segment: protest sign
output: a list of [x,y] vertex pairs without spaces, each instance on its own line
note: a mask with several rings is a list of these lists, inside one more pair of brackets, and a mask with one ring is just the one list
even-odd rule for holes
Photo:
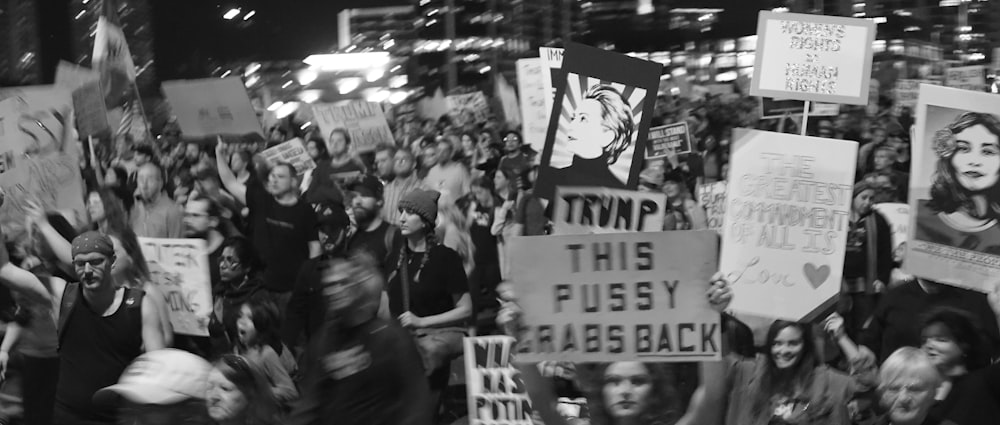
[[141,249],[149,268],[152,281],[165,298],[171,323],[175,333],[198,336],[208,336],[208,323],[213,309],[208,255],[205,241],[201,239],[165,239],[139,237]]
[[72,223],[79,223],[87,216],[82,196],[84,187],[80,172],[80,152],[73,126],[74,114],[72,99],[69,90],[48,86],[29,86],[0,89],[0,188],[5,194],[5,201],[0,207],[0,223],[22,229],[28,201],[37,201],[46,211],[58,211]]
[[642,192],[595,187],[573,187],[561,186],[556,189],[553,214],[553,235],[575,235],[582,234],[662,231],[666,204],[666,195],[661,192]]
[[546,105],[551,102],[552,92],[546,89],[543,79],[543,70],[541,58],[527,58],[517,60],[517,77],[523,126],[523,135],[525,142],[531,146],[537,153],[543,150],[548,121],[548,115],[551,109],[546,109]]
[[881,203],[873,205],[873,209],[882,215],[886,220],[892,229],[892,245],[894,250],[907,241],[908,232],[910,217],[910,210],[909,205],[902,203]]
[[75,124],[81,138],[86,138],[110,131],[108,115],[100,82],[100,74],[96,71],[84,68],[61,60],[57,67],[55,79],[55,86],[71,91],[76,118]]
[[544,199],[552,198],[556,186],[595,186],[634,190],[637,186],[647,136],[656,101],[656,95],[662,68],[661,64],[570,42],[564,58],[556,99],[550,117],[545,146],[542,153],[535,194]]
[[919,86],[922,84],[938,84],[931,80],[901,79],[896,81],[895,86],[893,91],[895,99],[894,108],[894,115],[899,115],[903,108],[909,108],[910,112],[915,112],[917,102],[919,93]]
[[520,373],[511,362],[515,340],[510,336],[479,336],[464,338],[465,380],[467,389],[468,425],[532,425],[532,409],[526,386],[521,378]]
[[494,93],[500,101],[505,121],[509,126],[517,127],[521,125],[521,113],[516,91],[506,80],[502,75],[497,75]]
[[711,277],[716,270],[718,235],[708,231],[685,231],[563,236],[517,237],[510,240],[511,263],[524,266],[513,268],[511,280],[516,288],[526,327],[518,343],[518,360],[526,362],[549,361],[596,362],[641,360],[671,362],[720,360],[720,315],[709,306],[705,294]]
[[858,146],[855,142],[750,130],[733,142],[728,186],[720,267],[733,285],[734,295],[733,310],[754,315],[792,320],[812,320],[834,301],[840,289],[852,197],[854,169]]
[[191,80],[163,81],[162,89],[186,137],[199,138],[225,134],[236,135],[251,133],[263,134],[256,112],[253,108],[243,83],[239,77]]
[[905,265],[907,272],[919,277],[986,292],[993,291],[992,285],[1000,271],[1000,216],[996,212],[1000,163],[997,159],[1000,119],[1000,97],[989,93],[978,93],[936,86],[921,85],[917,107],[909,190],[910,222]]
[[985,67],[981,65],[976,66],[954,67],[946,70],[945,79],[945,86],[960,89],[974,91],[984,91],[986,85],[985,74]]
[[554,100],[556,96],[556,82],[560,81],[561,77],[560,75],[562,67],[565,50],[561,48],[540,47],[539,50],[542,69],[542,81],[545,92],[549,94],[545,97],[545,109],[547,114],[552,112],[553,108]]
[[263,151],[262,155],[269,165],[273,167],[276,163],[283,162],[289,163],[295,168],[296,172],[300,175],[317,167],[315,163],[306,150],[300,137],[290,140]]
[[[804,110],[805,101],[785,99],[775,99],[763,97],[760,100],[761,119],[765,119],[780,118],[787,114],[790,115],[801,115]],[[818,102],[810,102],[810,116],[833,116],[838,115],[840,109],[839,104],[834,104]]]
[[329,139],[330,134],[337,129],[345,129],[351,138],[351,148],[356,152],[367,152],[372,151],[380,144],[393,144],[395,139],[379,104],[373,102],[355,101],[343,106],[337,106],[330,104],[312,104],[314,119],[322,132],[328,144],[328,149],[332,152]]
[[727,181],[718,182],[699,185],[697,189],[697,199],[698,203],[706,212],[707,224],[709,229],[715,230],[721,234],[723,233],[725,212],[726,208],[726,197]]
[[489,106],[485,97],[482,92],[477,92],[472,93],[447,96],[446,100],[448,106],[448,110],[454,124],[460,126],[477,123],[485,122],[489,117]]
[[651,128],[649,132],[648,141],[646,147],[646,159],[654,159],[663,158],[672,155],[686,154],[691,152],[691,145],[689,132],[687,122],[681,122],[673,124]]
[[876,31],[875,22],[865,19],[832,16],[761,11],[758,20],[756,57],[750,95],[860,105],[867,105],[872,63],[872,45]]

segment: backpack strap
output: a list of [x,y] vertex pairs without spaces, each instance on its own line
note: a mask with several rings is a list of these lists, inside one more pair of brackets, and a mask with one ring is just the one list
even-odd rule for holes
[[80,284],[77,282],[69,282],[65,286],[60,303],[57,327],[57,331],[58,341],[61,343],[64,328],[71,314],[73,309],[77,303],[80,293]]

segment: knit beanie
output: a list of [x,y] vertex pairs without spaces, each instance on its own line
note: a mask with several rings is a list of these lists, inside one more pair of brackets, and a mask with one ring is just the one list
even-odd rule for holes
[[439,192],[432,190],[426,190],[414,189],[402,198],[398,205],[399,209],[409,209],[429,223],[435,224],[438,212],[438,200],[440,196]]

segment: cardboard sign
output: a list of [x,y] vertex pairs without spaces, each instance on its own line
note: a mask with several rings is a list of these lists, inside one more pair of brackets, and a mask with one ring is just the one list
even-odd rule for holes
[[289,163],[295,168],[296,172],[300,175],[317,167],[315,163],[306,150],[300,138],[295,138],[263,151],[262,155],[269,165],[273,167],[276,163],[283,162]]
[[734,295],[732,309],[758,316],[795,320],[812,320],[834,301],[840,290],[852,197],[854,169],[858,146],[855,142],[750,130],[734,141],[732,148],[720,268],[733,285]]
[[520,94],[520,102],[523,126],[523,133],[524,141],[532,147],[537,153],[543,151],[548,122],[548,115],[551,109],[546,106],[551,100],[552,95],[550,90],[546,89],[543,79],[543,70],[541,58],[527,58],[517,60],[517,81]]
[[22,229],[28,200],[36,200],[46,211],[59,211],[72,223],[82,222],[86,215],[79,158],[81,153],[76,142],[77,136],[73,126],[74,112],[71,94],[68,90],[49,86],[30,86],[26,87],[7,88],[0,90],[0,187],[5,195],[5,200],[0,208],[0,223]]
[[526,386],[520,376],[520,372],[511,363],[515,339],[507,336],[480,336],[464,338],[465,380],[467,388],[468,420],[469,425],[532,425],[532,409]]
[[716,271],[717,234],[707,231],[686,231],[566,236],[512,237],[509,251],[512,264],[524,265],[512,269],[512,282],[516,287],[526,329],[518,344],[518,360],[528,362],[546,361],[597,362],[642,360],[668,362],[711,361],[720,359],[720,315],[709,306],[705,294],[712,274]]
[[561,72],[565,50],[561,48],[556,48],[540,47],[539,50],[542,67],[542,79],[545,92],[549,94],[545,99],[545,109],[547,114],[551,113],[555,102],[557,83],[562,79]]
[[489,116],[489,105],[483,93],[478,92],[458,95],[451,95],[446,98],[449,114],[452,118],[453,123],[459,126],[482,123],[488,120]]
[[985,67],[981,65],[976,66],[954,67],[946,70],[945,81],[945,85],[949,87],[973,91],[984,91],[986,86],[985,73]]
[[139,237],[139,242],[151,274],[151,279],[165,298],[171,323],[175,332],[181,334],[199,336],[208,336],[208,323],[213,309],[208,255],[205,241],[200,239],[165,239]]
[[709,229],[718,231],[721,236],[724,230],[724,222],[726,206],[726,192],[728,183],[724,181],[716,182],[697,186],[697,199],[698,203],[706,212],[707,224]]
[[[351,149],[356,152],[366,152],[373,151],[380,144],[394,144],[395,139],[385,117],[383,110],[376,102],[356,101],[343,106],[336,106],[329,104],[314,104],[312,108],[316,122],[328,144],[330,134],[337,129],[346,129],[351,138]],[[331,146],[327,146],[330,151]]]
[[110,131],[106,107],[103,93],[101,89],[100,76],[98,72],[61,60],[57,67],[54,86],[66,89],[71,91],[76,118],[75,124],[81,138],[85,138]]
[[758,20],[756,57],[750,95],[860,105],[867,105],[872,62],[872,45],[876,31],[875,22],[866,19],[761,11]]
[[544,149],[542,153],[535,194],[544,199],[551,199],[557,186],[594,186],[634,190],[637,186],[647,136],[655,105],[657,89],[662,68],[661,64],[570,42],[565,55],[555,103],[552,110]]
[[651,128],[649,132],[649,138],[646,147],[646,159],[654,159],[663,158],[672,155],[691,153],[691,144],[689,131],[687,122],[680,122],[673,124]]
[[553,235],[573,235],[597,233],[647,232],[663,231],[664,215],[666,211],[666,197],[665,193],[642,192],[593,187],[558,187],[554,201],[553,224]]
[[[769,119],[780,118],[786,115],[802,115],[805,105],[804,101],[785,99],[775,99],[764,97],[760,99],[760,108],[763,119]],[[839,104],[834,104],[818,102],[810,102],[810,116],[835,116],[839,114],[840,110]]]
[[[910,224],[904,268],[912,275],[948,284],[989,292],[1000,273],[1000,218],[993,208],[998,203],[996,174],[1000,172],[1000,163],[996,159],[998,135],[995,130],[999,121],[1000,97],[989,93],[978,93],[936,86],[922,85],[917,106],[909,190]],[[976,210],[975,205],[985,205],[984,209]],[[945,175],[937,170],[947,170]]]
[[892,228],[892,245],[894,250],[907,241],[910,218],[910,209],[909,205],[901,203],[882,203],[873,205],[874,210],[881,214]]
[[263,134],[257,115],[251,104],[242,80],[238,77],[191,80],[168,81],[162,82],[162,89],[171,106],[186,137],[197,138],[226,134],[237,135],[252,133]]
[[896,81],[895,86],[893,91],[895,99],[894,108],[894,114],[898,116],[904,107],[909,108],[911,112],[915,114],[916,107],[919,94],[919,86],[922,84],[930,84],[937,85],[937,83],[931,80],[901,79]]

